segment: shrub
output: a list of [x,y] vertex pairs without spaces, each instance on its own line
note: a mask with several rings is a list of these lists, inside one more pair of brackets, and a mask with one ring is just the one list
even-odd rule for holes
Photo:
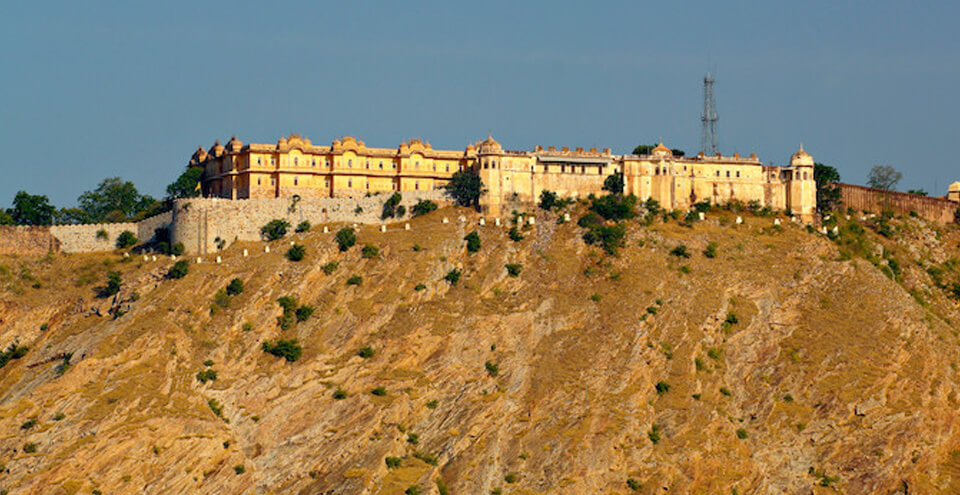
[[226,287],[226,293],[231,296],[239,295],[243,292],[244,288],[243,281],[239,278],[233,278],[230,282]]
[[615,195],[609,195],[598,198],[594,198],[591,203],[590,209],[604,218],[608,220],[621,220],[633,218],[637,215],[635,209],[637,202],[637,198],[633,194],[625,196]]
[[217,381],[217,372],[212,369],[207,369],[197,373],[196,379],[202,383],[206,383],[208,381]]
[[720,358],[721,354],[719,350],[715,348],[709,348],[707,351],[707,355],[712,359],[717,360]]
[[106,285],[100,291],[100,297],[110,297],[115,295],[119,292],[122,285],[122,280],[119,272],[115,271],[109,271]]
[[629,489],[633,491],[638,491],[642,488],[642,484],[638,481],[635,479],[626,479],[626,483]]
[[470,253],[474,253],[479,251],[481,247],[481,241],[477,232],[475,231],[470,233],[463,239],[467,241],[467,251]]
[[338,387],[333,394],[333,398],[336,400],[342,400],[346,398],[347,397],[347,393],[339,387]]
[[646,312],[652,315],[656,315],[659,309],[659,308],[655,306],[651,306],[646,308]]
[[499,372],[499,368],[498,364],[493,363],[489,361],[487,361],[484,366],[490,377],[497,377]]
[[671,250],[670,253],[673,256],[684,258],[690,258],[691,254],[688,251],[686,245],[680,244]]
[[38,420],[34,417],[35,418],[31,418],[22,424],[21,427],[22,430],[27,430],[32,428],[38,424]]
[[29,442],[25,444],[24,443],[23,450],[25,453],[32,454],[37,452],[37,444],[32,442]]
[[651,429],[648,433],[648,437],[653,444],[657,444],[661,437],[660,430],[660,426],[655,423],[651,425]]
[[545,190],[541,192],[539,206],[540,208],[548,211],[553,209],[557,204],[557,200],[558,198],[556,194],[550,191]]
[[703,253],[705,257],[710,258],[715,258],[717,253],[718,244],[715,242],[710,242],[707,246]]
[[362,258],[376,258],[379,254],[379,248],[373,245],[367,244],[362,249]]
[[296,309],[295,315],[298,322],[304,322],[310,318],[314,311],[314,307],[309,305],[303,305]]
[[339,264],[339,263],[335,261],[332,261],[325,264],[321,267],[321,268],[327,276],[331,274],[338,268]]
[[415,291],[421,291],[426,289],[426,288],[425,284],[421,283],[418,283],[414,288]]
[[233,469],[237,475],[241,475],[245,473],[245,467],[242,465],[235,465]]
[[219,289],[215,295],[214,301],[217,306],[225,308],[229,306],[230,299],[225,289]]
[[601,295],[597,293],[593,293],[590,297],[591,300],[595,302],[599,302],[602,298],[602,296]]
[[364,347],[358,351],[358,356],[365,359],[371,358],[374,354],[375,352],[372,347],[368,346]]
[[413,216],[416,217],[424,215],[436,210],[438,208],[437,204],[432,201],[428,200],[424,200],[420,199],[417,204],[412,207],[411,211]]
[[296,339],[286,340],[280,339],[274,344],[269,341],[265,341],[262,345],[263,351],[278,357],[283,357],[289,362],[295,362],[302,356],[302,349]]
[[732,396],[732,393],[728,388],[724,387],[720,387],[720,389],[719,390],[721,394],[728,397]]
[[371,394],[377,396],[383,396],[387,395],[387,392],[384,386],[378,386],[371,390]]
[[349,287],[349,285],[358,286],[362,284],[363,278],[362,276],[358,275],[352,275],[347,281],[346,283]]
[[289,248],[285,255],[288,260],[295,262],[300,262],[304,257],[306,251],[304,245],[295,244]]
[[663,381],[659,381],[655,384],[655,388],[658,395],[663,395],[669,391],[671,386],[667,383]]
[[179,260],[170,268],[166,276],[171,279],[180,279],[184,277],[188,274],[189,270],[189,263],[185,260]]
[[438,477],[435,481],[437,487],[438,493],[438,495],[449,495],[449,490],[447,486],[443,480],[439,478]]
[[414,433],[409,433],[408,435],[407,442],[413,445],[418,445],[419,443],[419,435]]
[[522,269],[522,265],[518,263],[507,263],[505,267],[510,277],[516,277],[520,274]]
[[102,229],[99,229],[96,233],[95,237],[99,240],[107,240],[109,239],[109,235],[106,230]]
[[286,235],[287,231],[290,227],[290,223],[288,221],[281,219],[273,219],[261,228],[261,236],[268,241],[274,241],[282,238]]
[[458,269],[451,269],[443,278],[453,286],[457,285],[461,276],[461,271]]
[[517,226],[515,225],[508,231],[508,236],[512,241],[517,242],[521,241],[525,238],[520,232]]
[[426,403],[426,407],[429,409],[436,409],[438,406],[438,401],[436,400],[431,400]]
[[282,296],[277,299],[278,304],[280,305],[284,312],[293,312],[297,308],[298,302],[296,298],[292,296]]
[[28,347],[19,345],[15,342],[2,352],[0,352],[0,368],[2,368],[12,360],[19,359],[26,355],[29,349]]
[[600,244],[606,253],[613,255],[617,253],[619,247],[622,247],[625,243],[625,239],[626,229],[624,225],[619,223],[611,226],[603,225],[598,225],[591,227],[588,231],[583,234],[583,238],[586,243],[591,245],[596,244]]
[[419,487],[415,485],[409,487],[404,491],[404,495],[420,495],[421,491]]
[[346,227],[339,230],[336,235],[336,241],[341,252],[345,252],[357,242],[356,234],[353,228],[349,227]]
[[214,365],[215,364],[213,360],[208,360],[210,359],[203,361],[203,365],[206,367],[210,367]]
[[297,233],[302,233],[307,232],[311,229],[312,225],[309,221],[304,220],[297,225],[295,229],[296,234]]
[[138,241],[137,237],[133,233],[129,231],[124,231],[117,237],[116,244],[117,249],[125,249],[132,246],[136,245]]
[[603,225],[603,218],[598,214],[594,212],[589,212],[582,217],[577,221],[578,226],[589,229],[594,227]]
[[65,419],[66,415],[63,413],[62,412],[58,412],[53,416],[53,420],[56,421],[60,421],[64,419]]
[[400,457],[389,457],[389,456],[385,458],[385,463],[389,470],[390,469],[396,468],[400,466],[402,461]]
[[398,215],[397,208],[403,198],[399,192],[394,192],[387,200],[384,204],[382,210],[381,219],[393,218]]
[[619,195],[623,193],[624,187],[624,181],[622,175],[615,172],[606,178],[603,184],[602,189],[609,192],[614,195]]
[[742,440],[748,438],[748,433],[746,429],[742,428],[736,430],[736,434],[737,438]]
[[519,478],[519,476],[515,473],[508,473],[504,478],[505,482],[509,484],[512,484],[516,482]]

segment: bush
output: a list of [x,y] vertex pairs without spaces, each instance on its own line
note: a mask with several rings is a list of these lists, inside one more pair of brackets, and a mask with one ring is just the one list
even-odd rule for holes
[[244,288],[243,281],[239,278],[233,278],[230,282],[226,287],[226,293],[231,296],[239,295],[243,292]]
[[341,252],[345,252],[357,242],[356,234],[353,228],[346,227],[339,230],[336,235],[336,241]]
[[376,258],[379,254],[379,248],[373,245],[367,244],[362,249],[362,258]]
[[594,198],[591,203],[590,209],[604,218],[608,220],[621,220],[633,218],[637,215],[635,209],[637,202],[637,198],[632,194],[627,196],[609,195],[598,198]]
[[629,489],[633,491],[638,491],[642,488],[642,484],[638,481],[635,479],[626,479],[626,483]]
[[499,368],[498,364],[487,361],[484,366],[490,377],[497,377],[499,372]]
[[704,256],[711,259],[716,257],[718,244],[715,242],[709,242],[706,248],[703,252]]
[[225,289],[219,289],[215,295],[214,303],[218,306],[225,308],[229,307],[230,299]]
[[517,226],[515,225],[508,231],[508,236],[512,241],[517,242],[521,241],[525,238],[520,232]]
[[438,477],[435,481],[437,487],[438,493],[438,495],[449,495],[449,490],[447,486],[443,480],[439,478]]
[[658,443],[661,437],[660,430],[660,426],[655,423],[651,425],[651,429],[648,433],[648,437],[655,446]]
[[426,403],[426,407],[429,409],[436,409],[438,406],[438,401],[436,400],[431,400]]
[[518,277],[522,269],[522,265],[518,263],[512,263],[504,265],[510,277]]
[[622,175],[616,173],[612,174],[606,178],[603,184],[602,189],[609,192],[614,195],[619,195],[623,193],[624,187],[624,181]]
[[184,277],[188,274],[189,270],[189,263],[185,260],[179,260],[170,268],[166,276],[171,279],[180,279]]
[[347,393],[345,391],[338,387],[333,394],[333,398],[336,400],[342,400],[346,398],[347,397]]
[[349,286],[357,286],[361,285],[363,280],[362,276],[358,275],[353,275],[347,280],[346,284]]
[[297,233],[302,233],[307,232],[311,229],[312,225],[309,221],[304,220],[297,225],[295,229],[296,234]]
[[451,269],[443,278],[453,286],[456,286],[461,276],[461,271],[458,269]]
[[392,218],[398,215],[397,208],[403,198],[399,192],[394,192],[386,202],[384,203],[382,211],[381,218],[382,219]]
[[682,258],[690,258],[691,256],[687,249],[686,245],[681,244],[672,249],[670,252],[671,255]]
[[736,434],[737,438],[742,440],[748,438],[748,433],[746,429],[742,428],[736,430]]
[[25,453],[32,454],[37,452],[37,444],[32,442],[29,442],[25,444],[24,443],[23,450]]
[[6,350],[0,352],[0,368],[2,368],[12,360],[19,359],[26,355],[29,349],[28,347],[19,345],[15,342],[9,346]]
[[297,298],[290,296],[282,296],[277,299],[278,304],[280,305],[284,312],[294,312],[298,304]]
[[421,283],[418,283],[414,288],[415,291],[421,291],[426,289],[426,288],[425,284]]
[[467,251],[470,253],[474,253],[479,251],[481,247],[481,241],[477,232],[473,231],[463,238],[467,243]]
[[421,491],[419,487],[415,485],[413,485],[409,487],[404,491],[404,495],[421,495]]
[[129,231],[124,231],[117,237],[116,244],[117,249],[125,249],[132,246],[136,245],[138,241],[137,237],[133,233]]
[[110,297],[115,295],[119,292],[122,285],[122,280],[118,271],[109,271],[106,285],[100,291],[100,297]]
[[396,468],[400,466],[402,461],[400,457],[389,457],[389,456],[385,458],[385,463],[388,469]]
[[732,396],[732,393],[728,388],[724,387],[720,387],[720,389],[719,390],[721,394],[728,397]]
[[38,424],[38,420],[34,417],[35,418],[31,418],[22,424],[21,427],[22,430],[28,430],[32,428]]
[[237,475],[241,475],[245,473],[245,467],[242,465],[235,465],[233,469]]
[[364,347],[358,351],[358,356],[365,359],[371,358],[374,354],[375,353],[373,349],[369,346]]
[[261,236],[268,241],[274,241],[282,238],[286,235],[287,231],[290,227],[290,223],[288,221],[281,219],[273,219],[261,228]]
[[339,263],[335,261],[332,261],[327,263],[321,267],[321,268],[327,276],[331,274],[338,268],[339,264]]
[[377,396],[386,396],[387,394],[386,388],[382,386],[378,386],[371,390],[371,394]]
[[614,256],[617,252],[619,247],[622,247],[625,243],[626,227],[621,223],[612,226],[602,225],[595,225],[582,235],[584,240],[588,245],[600,244],[606,253]]
[[438,205],[432,201],[428,200],[424,200],[420,199],[417,204],[413,206],[411,212],[414,217],[425,215],[437,209]]
[[414,433],[409,433],[408,435],[407,442],[413,445],[418,445],[419,443],[419,435]]
[[296,309],[295,315],[298,322],[304,322],[310,318],[314,311],[314,306],[304,305]]
[[539,208],[546,210],[551,210],[557,205],[558,199],[557,195],[551,191],[543,190],[540,196]]
[[208,381],[217,381],[217,372],[212,369],[207,369],[197,373],[196,379],[202,383],[206,383]]
[[663,381],[658,381],[655,386],[656,391],[658,395],[663,395],[669,391],[671,386],[667,383]]
[[295,362],[302,356],[302,349],[295,339],[286,340],[280,339],[274,344],[269,341],[265,341],[262,345],[263,351],[278,357],[283,357],[289,362]]
[[519,478],[519,476],[515,473],[508,473],[504,478],[505,482],[509,484],[512,484],[516,482]]
[[304,257],[306,251],[304,245],[295,244],[289,248],[285,255],[288,260],[295,262],[300,262]]

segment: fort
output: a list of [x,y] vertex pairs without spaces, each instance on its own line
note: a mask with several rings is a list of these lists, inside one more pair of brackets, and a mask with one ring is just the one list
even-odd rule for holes
[[[612,174],[621,177],[625,194],[632,194],[642,201],[653,199],[667,209],[688,210],[698,203],[723,204],[734,200],[780,211],[803,223],[814,223],[817,207],[813,157],[800,146],[785,166],[764,165],[755,154],[682,156],[660,142],[646,154],[613,154],[609,149],[536,146],[532,151],[505,150],[493,137],[467,144],[463,150],[439,150],[420,138],[402,142],[395,148],[374,148],[351,136],[336,139],[328,146],[319,146],[297,134],[279,138],[276,144],[243,144],[235,135],[223,146],[218,140],[207,150],[199,146],[188,161],[187,168],[202,168],[201,197],[174,200],[172,210],[136,223],[34,227],[5,227],[0,230],[0,254],[26,254],[51,251],[82,252],[110,250],[120,232],[131,231],[142,241],[150,240],[157,229],[167,229],[172,242],[181,242],[188,253],[203,254],[219,250],[236,240],[258,240],[260,227],[272,219],[284,218],[291,223],[380,223],[381,206],[392,193],[399,192],[408,213],[419,200],[449,203],[444,188],[458,172],[479,175],[485,189],[479,203],[484,216],[495,217],[531,206],[545,190],[570,199],[603,194],[604,183]],[[942,224],[956,221],[960,204],[960,181],[951,185],[947,197],[932,198],[839,183],[843,205],[857,210],[919,216]]]

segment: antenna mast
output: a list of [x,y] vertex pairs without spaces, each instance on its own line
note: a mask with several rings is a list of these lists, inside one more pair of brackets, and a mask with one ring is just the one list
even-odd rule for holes
[[715,81],[708,71],[703,80],[704,94],[703,113],[701,117],[702,127],[700,148],[702,152],[708,155],[716,155],[719,151],[716,129],[718,118],[715,101],[713,87]]

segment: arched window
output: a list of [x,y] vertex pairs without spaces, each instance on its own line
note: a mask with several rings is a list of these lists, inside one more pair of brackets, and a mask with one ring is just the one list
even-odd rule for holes
[[415,190],[419,190],[419,183],[417,180],[415,183]]
[[383,167],[383,163],[381,160],[379,163],[379,167],[382,171]]
[[316,167],[316,159],[312,159],[311,167],[312,165],[312,167]]
[[365,167],[367,169],[371,168],[370,167],[370,163],[369,160],[366,160]]
[[729,178],[730,176],[730,171],[726,171],[726,177]]
[[448,163],[446,166],[446,172],[449,172],[450,170],[450,166]]
[[294,185],[297,186],[298,184],[298,178],[295,177],[294,180]]
[[419,161],[415,162],[415,168],[418,169],[419,169]]
[[270,164],[271,166],[275,165],[275,158],[273,157],[272,156],[270,160]]
[[736,177],[738,177],[739,179],[740,175],[740,171],[738,171],[740,170],[736,171]]
[[257,159],[257,164],[258,166],[261,165],[261,159],[259,156]]
[[348,159],[348,168],[352,168],[352,159]]
[[294,160],[294,166],[297,166],[298,164],[298,157],[295,157]]
[[718,171],[720,170],[716,171],[716,177],[720,177],[720,171]]
[[258,186],[261,185],[261,178],[258,177],[257,180],[257,184]]
[[349,179],[348,182],[348,188],[352,188],[352,179]]
[[436,171],[437,169],[435,162],[433,165],[433,171]]

